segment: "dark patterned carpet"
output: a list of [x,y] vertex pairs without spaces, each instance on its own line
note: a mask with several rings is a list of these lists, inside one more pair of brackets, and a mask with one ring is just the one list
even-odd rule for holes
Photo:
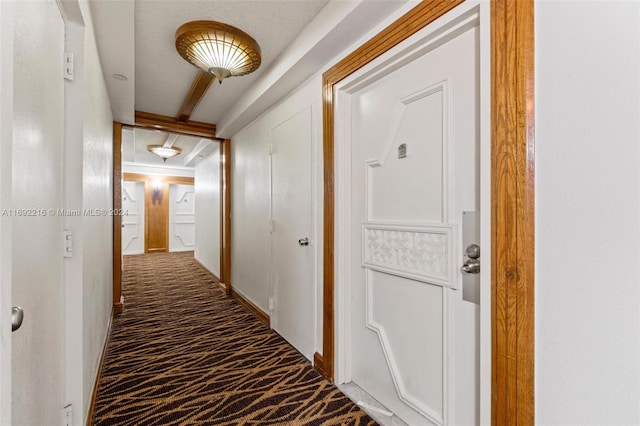
[[125,297],[125,310],[113,323],[95,403],[93,425],[376,425],[374,421],[313,369],[309,362],[278,335],[259,322],[244,306],[226,296],[211,276],[193,258],[193,252],[125,256],[123,284]]

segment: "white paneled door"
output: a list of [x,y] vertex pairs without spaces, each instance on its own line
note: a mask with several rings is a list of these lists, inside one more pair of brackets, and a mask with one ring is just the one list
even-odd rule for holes
[[271,316],[272,328],[280,334],[305,356],[311,360],[314,350],[314,293],[313,270],[314,248],[312,241],[312,185],[311,132],[311,109],[307,107],[271,130],[272,197],[272,273],[273,291]]
[[[13,85],[13,128],[11,142],[2,135],[2,213],[2,278],[3,295],[11,294],[10,305],[23,307],[24,319],[20,328],[9,334],[9,311],[4,309],[6,301],[2,303],[2,357],[3,366],[1,419],[3,424],[22,425],[61,425],[64,400],[63,350],[64,346],[63,219],[64,86],[63,72],[64,23],[56,2],[13,2],[13,49],[3,53],[3,61],[13,61],[13,80],[6,76]],[[6,389],[6,365],[10,365],[11,387]],[[7,167],[12,168],[12,178],[6,180]],[[6,254],[11,261],[9,266],[4,260]],[[8,9],[3,3],[2,14]],[[10,364],[6,357],[11,351]],[[7,404],[8,397],[11,401],[10,409]],[[8,106],[2,102],[3,111]],[[10,201],[6,196],[9,190]]]
[[344,301],[350,320],[346,326],[346,365],[342,379],[353,382],[411,425],[471,425],[479,423],[479,305],[463,299],[463,274],[460,269],[465,258],[462,231],[463,212],[478,212],[480,207],[479,176],[479,100],[478,27],[469,23],[441,36],[437,43],[425,45],[420,54],[412,54],[375,78],[364,79],[347,92],[345,131],[350,144],[350,192],[350,245],[348,274],[349,294]]
[[195,196],[194,185],[174,184],[169,185],[169,200],[170,204],[169,209],[169,251],[173,252],[178,251],[193,251],[195,248]]
[[145,246],[145,216],[144,212],[145,200],[145,182],[124,181],[122,185],[122,208],[126,213],[122,218],[122,254],[127,255],[144,254]]

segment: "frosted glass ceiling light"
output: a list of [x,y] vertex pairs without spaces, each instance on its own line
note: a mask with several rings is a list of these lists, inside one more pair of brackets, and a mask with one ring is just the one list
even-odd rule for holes
[[191,21],[180,26],[176,32],[176,48],[179,54],[190,63],[199,68],[214,75],[220,83],[224,78],[248,74],[256,70],[261,62],[261,51],[259,46],[253,38],[243,31],[235,27],[215,21]]
[[183,151],[179,148],[175,147],[166,147],[162,145],[148,145],[147,150],[163,159],[164,163],[168,159],[178,155]]

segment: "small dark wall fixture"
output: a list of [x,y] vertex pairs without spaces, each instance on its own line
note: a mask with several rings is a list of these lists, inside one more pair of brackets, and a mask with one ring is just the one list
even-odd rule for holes
[[153,204],[162,204],[162,190],[161,185],[158,181],[153,183],[152,194],[151,198]]

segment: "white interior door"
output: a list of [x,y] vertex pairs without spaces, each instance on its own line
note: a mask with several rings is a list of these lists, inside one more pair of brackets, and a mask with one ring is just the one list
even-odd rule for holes
[[12,206],[3,206],[13,216],[11,246],[12,258],[12,304],[24,308],[24,320],[21,327],[12,334],[12,425],[49,425],[60,424],[64,402],[63,352],[65,339],[63,323],[64,303],[62,233],[63,217],[55,212],[63,207],[63,189],[64,81],[63,76],[64,24],[56,2],[15,2],[14,37],[14,105],[12,159]]
[[[11,208],[11,184],[12,180],[11,165],[11,157],[13,118],[13,77],[14,59],[13,55],[14,21],[14,2],[0,2],[0,209]],[[0,424],[11,424],[11,376],[12,338],[11,317],[12,301],[11,292],[12,282],[11,271],[12,265],[11,234],[12,222],[10,216],[0,215],[0,366]]]
[[122,254],[127,255],[144,254],[145,223],[144,222],[145,218],[144,209],[145,204],[144,191],[144,182],[123,181],[122,186],[122,210],[128,212],[122,218]]
[[272,327],[310,360],[314,352],[314,293],[313,269],[314,247],[312,243],[312,201],[311,108],[306,108],[271,130],[272,192],[272,207],[273,305],[271,312]]
[[169,251],[193,251],[195,248],[195,196],[194,185],[172,184],[169,187],[169,198],[170,202],[169,213]]
[[344,378],[353,382],[411,425],[470,425],[479,423],[479,305],[463,300],[461,267],[463,262],[462,225],[463,212],[480,210],[479,171],[479,101],[478,26],[468,25],[445,37],[421,55],[415,55],[376,79],[371,78],[353,88],[348,101],[350,119],[345,120],[351,145],[350,178],[351,201],[350,224],[351,246],[348,279],[350,296],[345,302],[349,311],[347,367]]

